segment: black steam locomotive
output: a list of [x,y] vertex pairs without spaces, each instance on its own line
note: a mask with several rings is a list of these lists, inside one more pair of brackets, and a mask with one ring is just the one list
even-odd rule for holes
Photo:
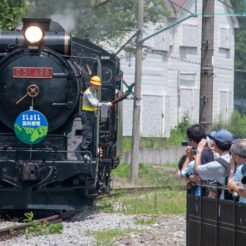
[[82,128],[80,116],[81,103],[83,91],[87,88],[90,77],[94,75],[102,76],[102,86],[100,94],[101,101],[114,101],[121,87],[121,73],[117,57],[85,39],[76,38],[67,34],[59,24],[48,19],[23,19],[23,27],[15,31],[4,31],[0,33],[0,198],[0,210],[36,209],[41,210],[45,209],[58,210],[80,209],[91,201],[99,194],[109,192],[111,187],[110,171],[120,163],[117,154],[117,143],[118,111],[117,104],[110,108],[104,108],[97,113],[97,123],[94,129],[93,143],[90,147],[90,153],[92,157],[90,161],[77,157],[78,147],[82,138],[81,133]]

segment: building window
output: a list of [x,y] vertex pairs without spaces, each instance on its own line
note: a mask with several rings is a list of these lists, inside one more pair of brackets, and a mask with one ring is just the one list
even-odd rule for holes
[[195,78],[196,74],[194,73],[181,73],[179,76],[179,81],[180,87],[191,88],[195,87]]
[[181,39],[180,46],[191,47],[198,47],[198,41],[199,34],[198,25],[190,24],[182,24],[181,29]]
[[227,27],[220,27],[220,29],[219,34],[220,36],[219,41],[220,39],[219,46],[220,48],[229,49],[229,28]]

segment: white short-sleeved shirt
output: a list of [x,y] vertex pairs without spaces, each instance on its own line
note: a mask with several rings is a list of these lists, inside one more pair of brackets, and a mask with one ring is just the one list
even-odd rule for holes
[[[200,165],[197,170],[199,177],[203,180],[215,180],[221,184],[225,184],[225,178],[227,174],[227,171],[225,167],[221,164],[215,160],[215,161],[210,162],[206,163],[208,164]],[[226,154],[219,157],[222,158],[226,161],[228,162],[228,166],[229,166],[230,158],[229,152],[228,154]]]
[[[238,167],[237,168],[235,173],[233,177],[232,178],[233,181],[239,183],[241,183],[241,181],[243,177],[243,175],[241,170],[243,166],[246,165],[246,164],[242,164],[244,165],[241,165]],[[239,202],[244,203],[246,203],[246,197],[239,197]]]
[[181,176],[184,177],[188,177],[186,176],[190,175],[194,173],[193,168],[194,170],[194,162],[196,161],[193,160],[191,161],[190,161],[186,168],[181,171]]

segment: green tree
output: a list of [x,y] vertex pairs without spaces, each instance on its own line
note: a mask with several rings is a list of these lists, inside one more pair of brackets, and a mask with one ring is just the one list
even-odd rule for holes
[[[245,44],[246,36],[246,20],[245,16],[240,17],[240,15],[237,19],[239,23],[239,29],[235,29],[235,76],[234,93],[235,99],[244,98],[245,98],[246,92],[246,42]],[[244,0],[238,0],[233,2],[236,14],[237,13],[245,13],[246,11],[246,1]],[[240,112],[245,112],[245,111],[244,107],[236,106]]]
[[20,24],[22,19],[25,14],[25,0],[1,0],[0,3],[0,30],[11,30],[15,28],[16,26]]
[[[61,16],[60,20],[64,22],[67,20],[71,23],[73,19],[74,26],[72,27],[74,35],[82,37],[86,37],[94,41],[116,40],[122,38],[126,33],[136,29],[137,20],[136,16],[137,10],[137,5],[138,1],[134,0],[86,0],[82,1],[72,0],[69,1],[65,0],[33,0],[28,13],[29,16],[52,18],[56,20],[59,15]],[[163,16],[168,14],[168,10],[164,10],[163,5],[166,0],[145,0],[145,22],[151,22],[155,23],[160,20]]]

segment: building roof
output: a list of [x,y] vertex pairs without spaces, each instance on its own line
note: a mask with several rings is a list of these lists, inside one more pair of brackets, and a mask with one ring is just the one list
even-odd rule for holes
[[185,4],[187,0],[170,0],[170,1],[173,5],[174,10],[177,12],[181,9],[181,7]]
[[[239,26],[238,21],[236,16],[234,16],[234,12],[232,8],[228,7],[228,6],[232,6],[231,1],[232,0],[225,0],[225,6],[227,6],[227,12],[228,10],[229,15],[231,14],[230,18],[231,18],[234,28],[239,28]],[[180,10],[181,10],[188,1],[191,1],[189,0],[169,0],[169,1],[172,5],[173,9],[176,15]]]

